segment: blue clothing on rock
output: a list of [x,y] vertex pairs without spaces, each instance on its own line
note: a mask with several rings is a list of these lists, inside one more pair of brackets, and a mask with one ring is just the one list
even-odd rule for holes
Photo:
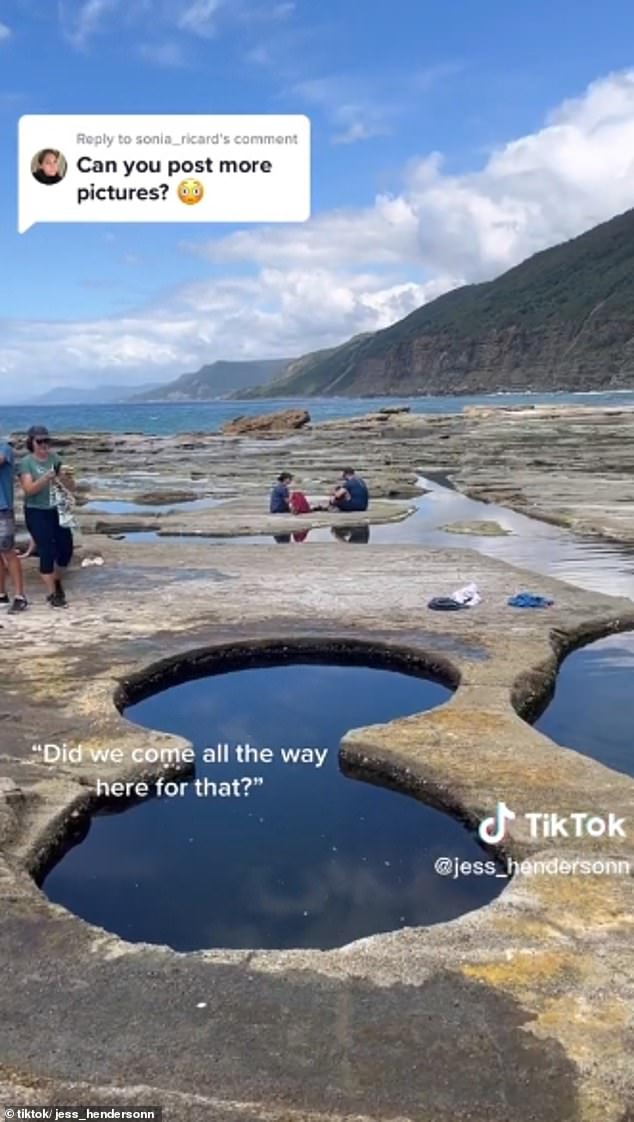
[[270,502],[270,513],[290,513],[290,498],[289,489],[286,484],[279,482],[272,488]]
[[4,442],[0,442],[0,456],[2,458],[0,462],[0,510],[7,511],[12,511],[14,508],[14,455],[13,450],[9,445]]
[[545,597],[541,595],[528,592],[521,592],[509,598],[507,602],[509,606],[520,608],[530,608],[537,609],[546,608],[552,606],[554,602],[551,598]]

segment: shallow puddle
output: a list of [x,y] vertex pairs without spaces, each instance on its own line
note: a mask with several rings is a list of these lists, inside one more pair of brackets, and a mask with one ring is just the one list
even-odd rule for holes
[[625,633],[605,638],[573,653],[563,662],[558,675],[554,697],[547,709],[535,723],[535,727],[556,742],[590,756],[609,767],[634,777],[634,745],[632,735],[634,724],[634,633]]
[[[561,528],[537,521],[503,507],[470,499],[448,487],[427,479],[420,480],[430,491],[421,498],[413,501],[416,511],[403,521],[368,526],[303,529],[299,515],[296,530],[275,535],[247,535],[231,537],[167,536],[149,532],[126,534],[129,541],[204,542],[211,544],[260,545],[275,542],[279,544],[361,544],[384,545],[398,544],[473,550],[528,570],[527,580],[530,584],[530,572],[551,576],[586,589],[634,599],[634,550],[622,545],[580,538]],[[454,522],[496,521],[506,533],[503,537],[446,532],[442,527]],[[464,583],[468,583],[471,578],[465,561]]]
[[208,496],[190,501],[168,502],[153,504],[139,504],[132,501],[118,500],[101,500],[97,499],[84,504],[81,508],[82,512],[105,514],[155,514],[170,512],[184,512],[215,508],[228,500],[224,499],[215,499]]
[[[344,775],[338,765],[338,745],[346,730],[422,711],[444,703],[451,691],[436,682],[387,670],[313,663],[237,671],[181,684],[127,709],[126,716],[138,724],[184,736],[196,746],[198,787],[190,781],[183,797],[151,799],[120,814],[96,816],[85,840],[67,853],[46,878],[43,888],[52,899],[90,921],[131,940],[165,943],[181,951],[207,947],[334,947],[376,932],[448,920],[490,901],[507,883],[503,876],[444,877],[433,870],[436,858],[487,860],[471,834],[450,817],[404,795]],[[204,748],[227,743],[232,755],[238,745],[273,749],[273,763],[201,763]],[[281,762],[281,749],[329,749],[324,764]],[[204,783],[229,783],[239,777],[239,795],[204,794]],[[264,780],[248,787],[245,778]]]

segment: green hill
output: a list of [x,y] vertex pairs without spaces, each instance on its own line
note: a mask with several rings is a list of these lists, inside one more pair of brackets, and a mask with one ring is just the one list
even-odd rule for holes
[[273,360],[235,361],[217,361],[211,364],[202,366],[197,372],[184,374],[175,380],[144,392],[128,397],[129,402],[170,401],[199,401],[212,400],[224,397],[246,388],[253,387],[277,377],[289,364],[289,359],[271,359]]
[[291,363],[282,377],[239,397],[346,396],[481,393],[517,390],[596,390],[634,387],[634,213],[633,209],[565,243],[539,253],[490,282],[461,287],[438,298],[381,332],[359,336],[336,348],[307,355]]

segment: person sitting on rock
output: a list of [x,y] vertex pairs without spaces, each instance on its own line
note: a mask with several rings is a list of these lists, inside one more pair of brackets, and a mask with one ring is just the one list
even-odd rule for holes
[[357,476],[354,469],[349,466],[342,470],[341,483],[335,489],[330,499],[331,507],[343,512],[355,512],[364,511],[368,509],[369,495],[367,485],[361,477]]
[[291,513],[289,484],[292,482],[293,476],[287,472],[282,472],[279,476],[271,491],[269,509],[271,514],[287,514]]
[[270,513],[291,513],[297,515],[310,513],[312,509],[308,499],[302,491],[296,488],[290,489],[293,477],[290,473],[284,472],[279,477],[271,492]]

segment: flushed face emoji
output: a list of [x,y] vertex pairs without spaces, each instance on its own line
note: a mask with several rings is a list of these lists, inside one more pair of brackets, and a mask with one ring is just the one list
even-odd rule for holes
[[200,181],[193,179],[185,179],[177,186],[177,193],[180,200],[187,205],[193,205],[199,203],[203,197],[204,193],[204,189],[203,185]]

